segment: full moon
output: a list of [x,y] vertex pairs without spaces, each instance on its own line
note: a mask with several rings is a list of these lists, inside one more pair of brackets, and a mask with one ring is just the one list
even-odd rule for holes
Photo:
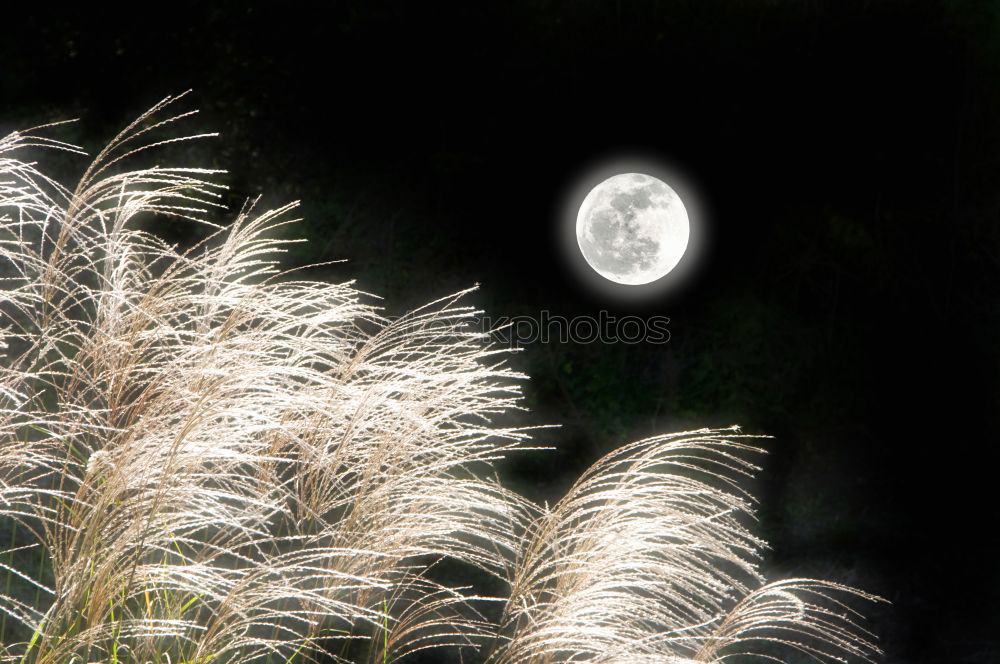
[[678,264],[688,245],[690,226],[687,211],[676,192],[664,182],[652,176],[636,173],[626,173],[610,177],[593,188],[585,198],[577,216],[576,233],[579,247],[588,264],[599,274],[609,280],[625,285],[642,285],[661,279]]

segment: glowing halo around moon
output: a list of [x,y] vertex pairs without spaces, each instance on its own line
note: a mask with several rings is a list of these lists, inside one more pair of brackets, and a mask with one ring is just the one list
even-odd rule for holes
[[690,226],[687,211],[677,193],[666,183],[652,176],[639,173],[624,173],[607,178],[591,190],[584,200],[577,215],[576,234],[580,250],[587,262],[598,274],[614,282],[634,286],[648,284],[665,276],[679,263],[688,245]]
[[709,215],[696,184],[683,171],[653,155],[639,153],[623,154],[601,156],[567,176],[559,201],[559,223],[553,226],[566,268],[590,291],[603,299],[639,305],[679,294],[679,289],[695,278],[709,250],[710,238]]

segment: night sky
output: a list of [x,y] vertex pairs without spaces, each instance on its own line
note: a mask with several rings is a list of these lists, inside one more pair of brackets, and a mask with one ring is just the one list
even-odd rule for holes
[[[194,88],[185,103],[203,110],[186,127],[223,136],[179,155],[184,159],[228,170],[231,205],[263,192],[265,204],[301,199],[307,245],[288,256],[293,263],[350,259],[314,273],[380,294],[391,314],[478,283],[469,301],[494,316],[658,315],[670,318],[669,344],[530,344],[511,361],[528,374],[525,424],[562,423],[538,440],[557,449],[512,460],[502,469],[511,485],[538,499],[552,499],[600,455],[629,440],[657,432],[735,423],[773,437],[759,482],[761,533],[773,544],[765,565],[779,575],[815,575],[863,587],[892,601],[869,612],[890,662],[1000,662],[1000,534],[995,498],[1000,306],[1000,5],[986,2],[725,1],[619,2],[601,3],[212,3],[133,4],[129,9],[2,9],[0,132],[77,116],[81,122],[56,134],[95,153],[116,131],[163,96]],[[643,301],[616,299],[593,289],[565,264],[561,236],[568,194],[592,168],[633,154],[668,163],[696,193],[708,238],[697,266],[677,289]],[[58,162],[70,178],[80,174],[85,162]],[[165,222],[162,233],[183,238],[190,230]]]

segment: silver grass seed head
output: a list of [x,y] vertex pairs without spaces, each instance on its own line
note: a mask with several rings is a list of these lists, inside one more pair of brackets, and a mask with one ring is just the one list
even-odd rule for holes
[[86,467],[86,475],[95,475],[100,474],[109,469],[112,465],[111,455],[107,452],[103,450],[98,450],[93,453],[88,460]]

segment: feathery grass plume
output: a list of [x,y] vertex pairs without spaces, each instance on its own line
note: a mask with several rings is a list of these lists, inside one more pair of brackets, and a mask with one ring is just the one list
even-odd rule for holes
[[[797,580],[765,585],[754,564],[762,545],[746,527],[750,498],[738,487],[754,449],[737,432],[708,430],[655,438],[624,447],[595,465],[553,509],[542,509],[504,488],[491,473],[491,462],[524,445],[530,431],[496,425],[496,415],[520,407],[519,377],[470,325],[473,312],[456,293],[390,322],[352,285],[292,279],[277,266],[287,240],[274,239],[274,230],[290,222],[294,204],[258,214],[249,202],[228,227],[212,225],[209,213],[220,206],[219,170],[132,165],[157,146],[211,135],[156,139],[155,135],[193,112],[169,113],[180,97],[168,97],[137,119],[100,152],[71,192],[18,156],[38,148],[81,152],[32,129],[0,139],[0,344],[0,525],[0,614],[0,661],[55,664],[103,661],[203,664],[210,662],[395,661],[424,648],[450,647],[495,662],[720,661],[764,643],[796,649],[822,659],[842,653],[868,659],[877,651],[838,597],[865,594],[827,582]],[[208,238],[182,251],[137,226],[151,215],[183,218],[215,228]],[[506,600],[449,585],[437,571],[442,561],[488,574],[512,589]],[[484,603],[497,602],[498,625]]]
[[561,501],[535,521],[521,556],[501,626],[508,640],[489,659],[496,663],[589,661],[610,662],[719,662],[735,656],[752,654],[782,662],[768,647],[776,645],[808,654],[820,661],[839,661],[844,652],[870,662],[879,651],[842,600],[845,594],[876,600],[874,596],[837,584],[811,580],[791,580],[767,584],[755,565],[765,544],[751,533],[745,522],[752,515],[751,498],[738,483],[757,469],[746,457],[763,451],[745,442],[753,437],[730,430],[703,430],[649,438],[613,451],[588,470]]
[[468,645],[492,630],[469,605],[478,600],[430,579],[426,571],[436,559],[448,557],[505,579],[529,505],[476,470],[523,441],[527,432],[490,425],[490,416],[518,405],[517,378],[468,326],[473,311],[448,297],[394,322],[384,321],[351,285],[287,280],[275,264],[284,242],[270,237],[295,205],[253,216],[250,204],[231,225],[188,251],[179,251],[135,226],[138,216],[153,213],[208,223],[207,211],[218,204],[219,188],[205,168],[120,167],[151,147],[201,136],[151,141],[150,133],[191,113],[161,117],[177,98],[167,98],[126,128],[99,154],[72,193],[9,154],[29,146],[75,149],[29,132],[11,134],[0,143],[0,254],[8,274],[2,294],[3,340],[10,346],[0,383],[0,515],[15,524],[16,546],[41,547],[44,574],[4,567],[43,592],[34,602],[4,594],[1,609],[26,627],[21,643],[5,635],[7,660],[62,663],[74,661],[239,662],[313,658],[338,640],[372,637],[372,661],[443,643]]

